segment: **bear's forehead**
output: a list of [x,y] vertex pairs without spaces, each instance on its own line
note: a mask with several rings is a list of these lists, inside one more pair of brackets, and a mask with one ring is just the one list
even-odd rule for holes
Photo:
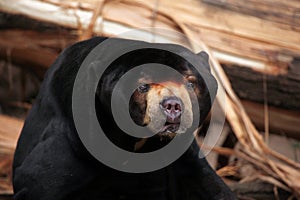
[[193,74],[182,74],[182,77],[177,77],[179,76],[174,77],[172,76],[168,76],[168,74],[166,74],[163,78],[156,80],[158,79],[153,79],[152,77],[145,75],[141,77],[138,79],[138,83],[145,84],[155,84],[163,83],[174,84],[178,86],[188,81],[195,82],[199,80],[199,78],[197,75]]
[[182,82],[179,82],[175,80],[167,80],[169,81],[164,81],[156,83],[151,84],[151,87],[154,88],[158,89],[162,89],[166,87],[177,88],[182,87]]

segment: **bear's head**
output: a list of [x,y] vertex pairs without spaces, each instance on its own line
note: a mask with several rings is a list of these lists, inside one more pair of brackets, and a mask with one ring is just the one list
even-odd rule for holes
[[[180,78],[171,73],[165,72],[159,81],[153,80],[146,68],[141,72],[139,77],[136,81],[137,86],[133,92],[129,100],[123,97],[122,91],[118,91],[118,98],[123,99],[129,104],[129,112],[131,119],[139,126],[148,128],[155,135],[147,139],[148,140],[159,138],[158,141],[166,141],[170,140],[177,134],[184,134],[195,122],[199,128],[210,111],[216,93],[217,87],[216,81],[210,72],[208,56],[204,51],[196,55],[183,47],[174,45],[178,52],[175,53],[159,48],[161,44],[157,44],[158,48],[146,48],[132,51],[123,55],[116,60],[107,68],[99,82],[96,95],[96,106],[97,116],[100,124],[109,139],[118,146],[131,151],[136,148],[136,143],[142,138],[136,138],[125,133],[118,127],[114,119],[111,108],[112,91],[121,77],[129,71],[137,66],[149,63],[149,71],[151,68],[151,63],[157,64],[162,64],[170,67],[180,73]],[[185,59],[187,57],[198,64],[195,66]],[[196,117],[198,117],[198,121],[194,122]],[[196,105],[199,109],[194,109]]]
[[171,138],[177,134],[185,133],[187,129],[192,126],[194,116],[200,113],[194,113],[193,107],[198,99],[191,94],[195,93],[197,98],[201,96],[198,80],[196,76],[192,74],[184,74],[181,80],[176,79],[168,78],[165,74],[166,80],[154,83],[151,79],[143,78],[139,80],[139,85],[130,98],[129,107],[130,116],[135,123],[141,126],[146,126],[153,132],[164,138]]

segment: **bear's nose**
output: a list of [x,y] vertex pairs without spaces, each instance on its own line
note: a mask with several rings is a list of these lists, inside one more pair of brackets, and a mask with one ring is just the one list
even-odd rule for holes
[[162,110],[167,116],[167,122],[173,123],[177,123],[179,122],[182,111],[182,105],[181,100],[176,97],[170,97],[165,99],[161,102],[160,106]]

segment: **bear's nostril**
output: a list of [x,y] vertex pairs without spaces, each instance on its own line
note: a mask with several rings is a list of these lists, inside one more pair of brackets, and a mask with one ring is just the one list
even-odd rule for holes
[[176,104],[175,107],[175,111],[181,111],[181,107],[180,104]]
[[171,110],[172,109],[172,105],[171,104],[167,104],[166,108],[167,110]]
[[181,111],[181,107],[179,103],[173,103],[175,104],[168,103],[167,105],[163,106],[167,111],[173,111],[177,112]]

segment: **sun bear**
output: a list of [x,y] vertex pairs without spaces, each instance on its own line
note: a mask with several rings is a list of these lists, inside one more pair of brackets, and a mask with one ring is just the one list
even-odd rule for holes
[[[13,166],[14,200],[74,200],[79,199],[96,200],[183,200],[206,199],[235,199],[234,195],[217,175],[204,158],[199,158],[199,148],[194,139],[189,147],[177,160],[162,168],[154,171],[142,173],[131,173],[116,170],[98,161],[87,149],[80,139],[73,119],[72,102],[73,86],[80,67],[86,58],[98,45],[107,40],[107,38],[96,37],[89,40],[77,43],[64,50],[47,72],[36,101],[27,117],[16,148]],[[124,150],[135,153],[145,153],[154,152],[168,144],[178,135],[184,135],[190,127],[194,124],[200,127],[208,114],[217,91],[217,84],[210,72],[207,53],[203,52],[195,54],[183,47],[172,44],[172,48],[179,49],[177,55],[166,50],[159,48],[170,44],[151,44],[151,47],[128,52],[120,56],[105,70],[98,83],[94,96],[97,119],[107,138],[115,145]],[[140,138],[129,135],[119,128],[113,116],[111,103],[113,90],[120,78],[130,70],[146,63],[159,63],[171,67],[183,76],[175,77],[171,74],[165,72],[160,80],[153,80],[147,70],[143,70],[129,99],[124,105],[128,104],[128,112],[131,119],[135,124],[154,133],[151,137]],[[201,69],[201,73],[183,58],[186,55],[197,62]],[[148,45],[146,42],[119,39],[121,49],[123,40],[130,43]],[[122,91],[118,91],[118,96],[122,101]],[[195,112],[194,105],[199,107],[199,112]],[[101,67],[101,60],[97,67]],[[109,54],[114,52],[104,52]],[[105,59],[105,54],[101,55]],[[194,119],[198,116],[199,120]]]

